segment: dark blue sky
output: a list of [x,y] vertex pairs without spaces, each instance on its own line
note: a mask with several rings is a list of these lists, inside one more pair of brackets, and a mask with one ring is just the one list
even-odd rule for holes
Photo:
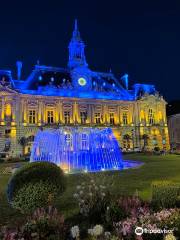
[[16,60],[23,60],[23,73],[25,77],[29,74],[38,58],[41,64],[58,66],[62,67],[66,66],[68,53],[67,48],[71,36],[74,18],[78,18],[79,26],[82,38],[87,45],[86,52],[87,61],[91,69],[102,71],[107,71],[111,68],[113,72],[119,76],[126,72],[130,75],[130,84],[137,82],[144,83],[151,83],[156,85],[158,90],[164,95],[167,100],[180,99],[180,79],[179,75],[180,63],[180,0],[130,0],[105,1],[99,0],[79,0],[65,1],[61,0],[57,1],[50,0],[38,1],[1,1],[0,26],[0,68],[11,69],[15,72],[15,64]]

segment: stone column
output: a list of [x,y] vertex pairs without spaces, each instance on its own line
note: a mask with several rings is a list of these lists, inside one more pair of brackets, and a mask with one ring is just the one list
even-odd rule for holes
[[63,123],[63,105],[61,101],[59,101],[59,122],[62,123]]
[[88,104],[87,109],[87,123],[91,124],[92,123],[91,120],[91,106],[92,105]]
[[42,102],[43,101],[39,100],[38,109],[38,125],[41,126],[42,124]]
[[103,123],[106,124],[107,124],[107,119],[108,121],[107,116],[108,113],[107,108],[107,104],[106,104],[104,105],[103,106]]
[[57,101],[55,105],[55,116],[56,124],[60,123],[59,122],[59,102]]
[[1,115],[1,123],[4,124],[4,120],[5,112],[4,114],[5,108],[5,100],[3,96],[2,98],[2,102]]
[[25,100],[23,100],[23,124],[26,125],[27,123],[27,101]]
[[77,111],[78,108],[77,107],[78,103],[75,101],[73,104],[73,111],[72,112],[73,116],[72,117],[73,123],[77,124],[78,122],[78,117],[77,113],[78,109]]
[[14,98],[13,101],[11,105],[12,113],[12,120],[11,125],[15,125],[16,113],[16,101]]
[[91,124],[94,124],[95,120],[94,119],[94,105],[92,103],[91,108]]

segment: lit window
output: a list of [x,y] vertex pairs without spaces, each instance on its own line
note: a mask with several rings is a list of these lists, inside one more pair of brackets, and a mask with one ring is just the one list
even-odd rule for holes
[[8,117],[10,117],[12,113],[11,109],[11,105],[10,104],[6,104],[6,108],[5,115]]
[[115,113],[110,113],[110,124],[114,124],[115,123],[114,114]]
[[128,118],[127,113],[123,113],[123,124],[126,125],[128,124]]
[[72,134],[68,133],[66,134],[65,135],[65,140],[66,146],[72,148]]
[[154,122],[154,114],[152,109],[149,109],[148,114],[148,120],[149,124],[154,124],[155,120]]
[[47,113],[47,123],[49,124],[54,123],[54,114],[53,110],[48,110]]
[[80,112],[80,114],[81,124],[85,124],[87,119],[87,112]]
[[89,146],[88,141],[88,135],[83,133],[81,136],[81,146],[82,150],[84,150],[88,149]]
[[36,122],[36,111],[34,110],[29,110],[29,124],[35,124]]
[[95,122],[96,124],[100,124],[101,122],[101,114],[99,113],[95,113]]
[[70,112],[69,111],[65,111],[64,114],[64,118],[65,124],[70,124]]

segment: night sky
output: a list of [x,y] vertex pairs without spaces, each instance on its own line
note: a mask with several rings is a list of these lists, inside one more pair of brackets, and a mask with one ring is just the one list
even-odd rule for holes
[[180,10],[180,0],[144,0],[140,1],[136,0],[110,1],[95,0],[49,1],[10,1],[1,1],[0,22],[0,69],[12,69],[15,77],[15,63],[17,59],[23,61],[23,78],[27,77],[37,60],[40,60],[40,64],[62,67],[66,67],[68,55],[67,48],[72,32],[74,19],[77,17],[82,38],[86,44],[86,58],[90,68],[99,71],[107,71],[111,68],[118,78],[125,73],[129,74],[131,85],[136,82],[143,83],[155,84],[160,93],[165,96],[166,100],[180,99]]

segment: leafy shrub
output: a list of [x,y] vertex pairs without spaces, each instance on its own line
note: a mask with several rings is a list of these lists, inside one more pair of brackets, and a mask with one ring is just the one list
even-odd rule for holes
[[167,208],[171,208],[176,206],[178,204],[180,193],[180,185],[178,184],[173,183],[169,181],[157,181],[152,183],[152,205],[153,205],[155,209]]
[[20,190],[16,192],[16,196],[15,194],[12,204],[12,205],[15,209],[19,209],[20,211],[28,213],[29,212],[31,212],[38,208],[43,207],[47,207],[48,205],[53,203],[57,196],[57,190],[56,186],[52,184],[47,181],[39,181],[41,182],[31,183],[32,182],[24,184],[24,186],[20,188]]
[[[17,206],[12,203],[15,199],[17,204],[18,201],[20,205],[18,205],[22,207],[23,199],[20,202],[20,197],[25,198],[31,206],[32,203],[30,203],[30,198],[34,199],[35,200],[37,199],[35,195],[35,194],[39,194],[39,190],[41,193],[41,195],[39,199],[41,203],[41,201],[43,196],[44,196],[48,197],[46,193],[51,194],[52,192],[52,196],[55,197],[55,192],[56,190],[56,195],[58,195],[62,193],[65,189],[65,178],[62,170],[54,164],[46,162],[33,162],[35,163],[30,163],[17,170],[9,181],[7,189],[7,194],[8,200],[11,204],[15,206]],[[45,193],[44,195],[41,189],[40,191],[40,187],[41,185],[43,190],[44,188]],[[33,191],[34,195],[32,198],[31,194],[31,190]],[[38,204],[34,202],[35,206]],[[24,194],[26,195],[23,195],[23,189],[24,190]],[[36,190],[34,189],[37,188]]]
[[0,163],[4,163],[4,159],[2,158],[0,158]]

